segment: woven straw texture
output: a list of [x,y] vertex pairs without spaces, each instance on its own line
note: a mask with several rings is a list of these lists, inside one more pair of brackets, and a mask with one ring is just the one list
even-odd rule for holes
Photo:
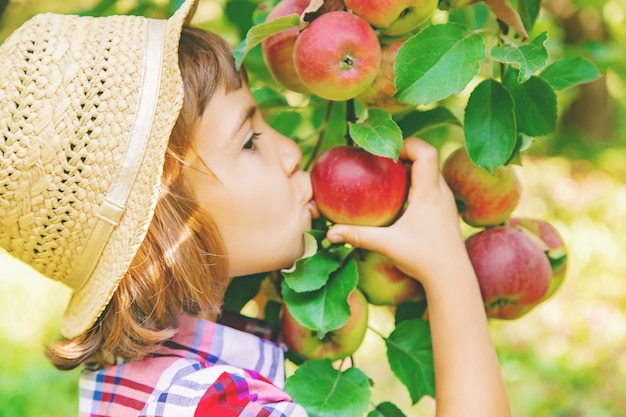
[[181,28],[195,2],[186,1],[167,24],[158,100],[152,107],[154,115],[141,164],[118,225],[113,230],[91,275],[79,278],[84,282],[65,282],[74,269],[97,222],[96,212],[117,176],[129,142],[129,132],[133,126],[142,84],[147,19],[142,17],[118,16],[96,18],[49,14],[34,16],[0,46],[0,157],[0,246],[46,276],[69,285],[74,291],[63,319],[61,333],[70,339],[89,329],[100,315],[126,271],[145,235],[155,207],[167,141],[182,104],[183,92],[177,60],[177,51]]

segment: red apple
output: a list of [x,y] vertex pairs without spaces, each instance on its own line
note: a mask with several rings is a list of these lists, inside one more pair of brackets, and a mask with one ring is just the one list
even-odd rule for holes
[[567,250],[562,237],[556,228],[546,220],[533,218],[521,217],[513,217],[506,222],[510,227],[522,228],[538,236],[545,245],[546,254],[551,264],[552,272],[551,285],[544,299],[545,300],[551,297],[563,283],[567,269]]
[[381,65],[378,73],[372,84],[362,93],[357,98],[362,104],[369,108],[379,108],[387,111],[391,113],[398,113],[410,109],[412,106],[402,102],[395,98],[394,95],[396,93],[394,68],[395,64],[395,59],[400,48],[406,40],[399,40],[383,46],[381,52]]
[[477,276],[488,318],[515,319],[521,317],[543,300],[550,286],[551,276],[551,269],[549,261],[542,250],[523,232],[515,228],[507,226],[498,226],[485,229],[473,235],[466,240],[466,249]]
[[450,154],[443,163],[442,174],[455,197],[461,218],[468,224],[475,227],[499,225],[504,223],[518,205],[520,200],[522,187],[514,168],[507,165],[498,168],[494,174],[475,164],[471,159],[465,147],[460,147]]
[[362,19],[346,11],[334,11],[323,14],[315,19],[299,34],[294,47],[294,59],[296,71],[307,88],[313,93],[327,100],[347,100],[355,97],[371,85],[379,69],[381,56],[381,48],[376,34],[370,25]]
[[344,3],[348,9],[368,22],[377,28],[381,29],[385,35],[396,36],[404,34],[416,28],[425,22],[433,13],[437,9],[438,0],[345,0]]
[[361,148],[353,146],[338,146],[327,150],[318,157],[311,170],[311,179],[315,201],[320,211],[326,218],[335,223],[374,226],[386,225],[392,222],[402,209],[406,198],[408,185],[407,173],[401,161],[374,155]]
[[388,258],[376,252],[363,250],[361,258],[357,253],[357,261],[359,277],[358,287],[363,293],[370,304],[377,305],[395,305],[409,301],[417,301],[424,298],[423,286],[416,280],[398,270]]
[[347,322],[341,327],[326,334],[321,337],[316,331],[309,329],[298,322],[289,312],[288,308],[284,307],[281,320],[284,340],[288,348],[303,360],[322,359],[328,359],[335,360],[344,358],[353,354],[360,346],[366,333],[368,321],[368,303],[364,296],[359,290],[355,289],[349,295],[347,300],[350,307],[351,314]]
[[[290,90],[302,93],[309,93],[309,91],[301,81],[295,69],[293,54],[294,46],[299,33],[299,28],[291,28],[282,31],[265,39],[262,43],[262,53],[266,64],[275,80],[280,84]],[[292,14],[302,14],[311,1],[309,0],[282,0],[274,6],[268,15],[266,21],[270,21],[274,19]]]

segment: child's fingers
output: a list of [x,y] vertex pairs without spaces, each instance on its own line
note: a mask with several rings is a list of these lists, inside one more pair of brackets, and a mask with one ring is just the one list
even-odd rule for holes
[[407,138],[404,142],[401,150],[400,157],[409,160],[413,162],[411,172],[412,177],[411,182],[413,186],[420,185],[438,185],[440,180],[439,157],[436,148],[424,141],[416,138]]
[[333,243],[347,243],[355,247],[378,252],[384,251],[384,231],[387,228],[362,226],[340,225],[334,225],[327,231],[327,238]]

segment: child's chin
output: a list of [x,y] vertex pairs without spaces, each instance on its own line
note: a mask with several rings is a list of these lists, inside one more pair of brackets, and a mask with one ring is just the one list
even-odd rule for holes
[[288,265],[281,269],[288,272],[295,270],[295,265],[298,260],[303,258],[307,258],[313,255],[317,250],[317,243],[314,237],[308,233],[304,233],[302,238],[299,242],[294,245],[295,250],[290,262],[287,262]]

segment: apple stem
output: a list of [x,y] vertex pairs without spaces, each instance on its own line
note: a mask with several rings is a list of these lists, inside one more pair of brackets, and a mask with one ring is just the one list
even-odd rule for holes
[[348,54],[344,58],[341,62],[341,69],[346,70],[351,69],[354,65],[354,60],[352,56]]
[[381,337],[383,340],[387,340],[387,338],[383,333],[378,330],[374,328],[369,325],[368,324],[368,329],[372,331],[374,333]]
[[325,114],[324,119],[320,128],[317,140],[313,149],[311,153],[311,156],[305,165],[304,170],[308,171],[312,163],[313,163],[317,156],[321,147],[321,144],[329,123],[330,118],[332,111],[334,101],[328,101],[328,103]]
[[355,102],[354,98],[347,100],[346,105],[346,119],[348,122],[355,123],[357,122],[357,119],[355,107]]
[[[501,25],[499,31],[500,32],[498,37],[497,35],[497,40],[498,46],[502,46],[505,42],[503,38],[506,34]],[[505,72],[506,72],[507,66],[504,62],[499,62],[499,67],[501,81],[502,79],[503,81]],[[498,18],[498,23],[501,24],[505,22],[501,22]]]
[[[348,124],[357,122],[357,119],[355,107],[355,102],[353,98],[346,101],[346,120]],[[348,146],[354,146],[353,140],[349,132],[349,125],[346,131],[346,142]]]

